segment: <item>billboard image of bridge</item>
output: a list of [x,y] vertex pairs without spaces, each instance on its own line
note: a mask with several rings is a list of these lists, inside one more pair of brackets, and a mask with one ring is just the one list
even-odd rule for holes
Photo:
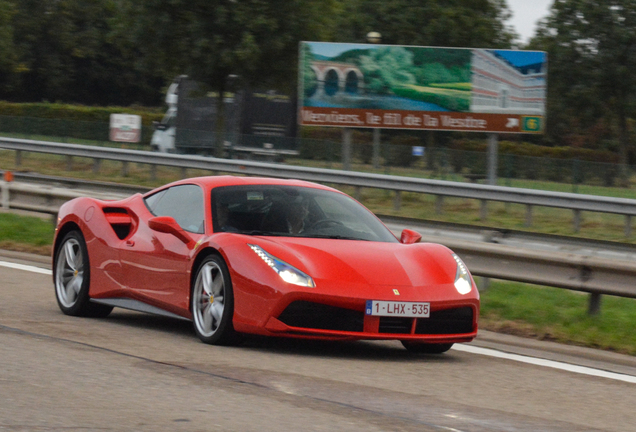
[[543,129],[546,97],[547,56],[545,52],[479,49],[419,47],[388,45],[311,42],[302,42],[300,46],[299,91],[299,123],[303,125],[443,130],[510,133],[541,133]]

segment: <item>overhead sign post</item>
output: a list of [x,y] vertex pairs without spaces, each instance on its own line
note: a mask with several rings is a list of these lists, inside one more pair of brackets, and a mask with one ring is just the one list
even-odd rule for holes
[[386,45],[313,42],[301,42],[299,76],[299,124],[307,126],[320,126],[476,132],[492,134],[507,133],[539,134],[544,132],[547,76],[547,56],[546,52],[483,49],[443,48]]

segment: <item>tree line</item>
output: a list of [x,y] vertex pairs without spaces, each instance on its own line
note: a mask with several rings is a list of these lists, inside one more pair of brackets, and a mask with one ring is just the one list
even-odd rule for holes
[[606,149],[620,153],[622,163],[634,161],[632,124],[636,77],[636,0],[555,0],[549,16],[541,22],[538,33],[527,46],[520,46],[513,30],[506,23],[511,14],[505,0],[103,0],[0,0],[0,99],[18,102],[50,101],[97,105],[161,105],[166,87],[175,76],[186,74],[220,92],[228,90],[240,79],[240,85],[271,87],[290,92],[296,89],[299,41],[365,42],[368,31],[379,31],[385,44],[449,47],[517,48],[547,51],[549,60],[547,134],[533,139],[544,144]]
[[555,0],[549,16],[541,22],[536,36],[532,39],[527,48],[546,50],[549,54],[548,85],[548,143],[612,151],[618,153],[622,165],[636,164],[636,156],[633,145],[634,137],[633,123],[636,89],[636,0],[606,0],[602,1],[576,0]]
[[367,32],[374,30],[382,33],[384,44],[447,46],[486,46],[509,47],[514,37],[502,24],[507,12],[503,1],[473,0],[432,1],[290,0],[0,0],[0,98],[13,101],[55,101],[98,105],[161,104],[163,89],[175,76],[186,74],[219,90],[229,85],[227,76],[239,76],[244,83],[293,88],[296,84],[298,44],[301,40],[365,42]]

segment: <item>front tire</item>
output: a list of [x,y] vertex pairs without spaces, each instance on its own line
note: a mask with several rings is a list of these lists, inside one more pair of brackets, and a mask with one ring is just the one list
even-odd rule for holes
[[405,341],[401,341],[402,345],[410,352],[422,354],[441,354],[449,350],[453,345],[453,343],[440,344],[432,343],[424,343]]
[[112,311],[113,307],[91,303],[89,295],[90,279],[90,264],[86,244],[82,233],[74,229],[65,235],[55,253],[55,277],[54,281],[56,297],[59,307],[64,314],[72,316],[97,317],[105,317]]
[[221,345],[230,345],[238,342],[239,336],[234,330],[232,321],[234,309],[234,301],[232,284],[227,266],[222,258],[217,255],[210,255],[203,260],[199,266],[194,280],[191,298],[191,307],[195,332],[201,341],[208,344]]

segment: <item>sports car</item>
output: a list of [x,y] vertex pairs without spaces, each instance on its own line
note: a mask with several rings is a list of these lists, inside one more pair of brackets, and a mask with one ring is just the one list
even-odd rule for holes
[[195,334],[206,344],[236,344],[245,334],[341,340],[356,339],[399,340],[409,351],[442,354],[454,343],[471,341],[477,334],[479,295],[471,274],[458,256],[442,245],[421,242],[420,234],[406,228],[398,238],[368,209],[348,195],[330,187],[302,181],[228,176],[189,178],[118,201],[104,201],[86,197],[73,199],[60,207],[53,248],[53,279],[58,305],[65,315],[105,317],[116,307],[168,316],[192,321]]

